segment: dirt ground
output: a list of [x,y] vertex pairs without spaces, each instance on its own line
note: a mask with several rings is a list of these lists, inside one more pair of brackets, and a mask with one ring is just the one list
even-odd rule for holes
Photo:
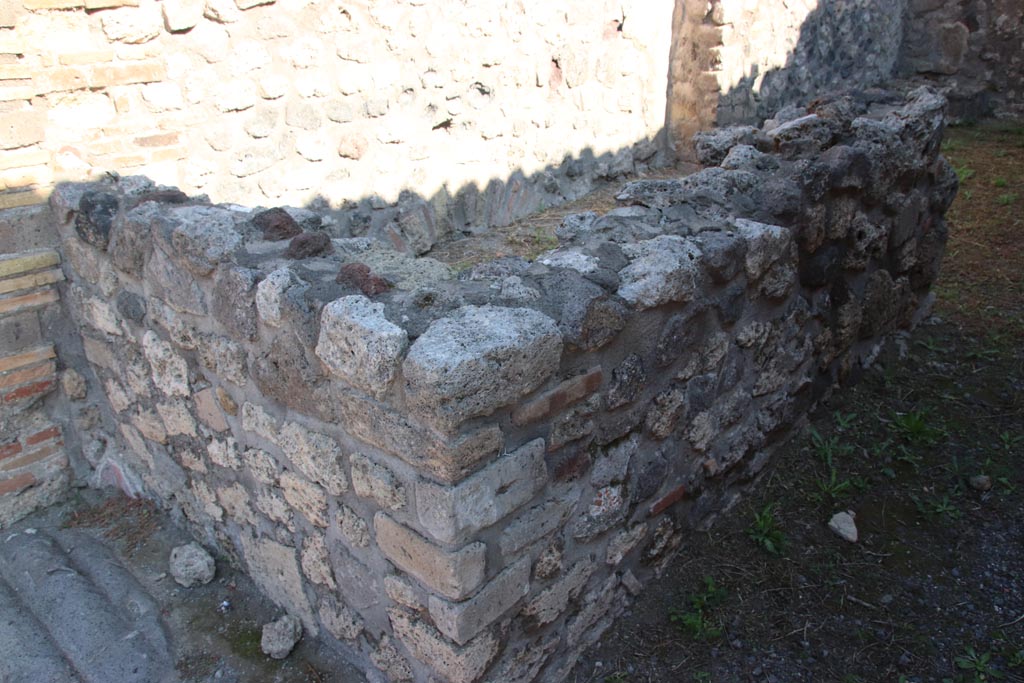
[[[777,455],[774,466],[750,495],[706,533],[694,532],[662,579],[650,585],[573,673],[574,683],[708,682],[965,683],[1024,680],[1024,249],[1024,125],[1001,122],[949,129],[944,149],[962,179],[961,191],[949,214],[951,236],[933,317],[878,361],[857,386],[841,391],[812,416],[812,425]],[[826,526],[833,513],[853,510],[860,541],[843,541]]]
[[128,499],[112,491],[81,490],[63,504],[26,519],[18,528],[29,525],[41,529],[71,527],[90,533],[107,545],[160,607],[178,679],[183,683],[364,683],[364,676],[316,638],[304,637],[286,660],[273,660],[263,654],[260,645],[262,626],[282,614],[245,575],[223,560],[217,561],[217,574],[211,583],[186,589],[177,585],[167,572],[171,548],[193,540],[181,526],[175,524],[149,501]]

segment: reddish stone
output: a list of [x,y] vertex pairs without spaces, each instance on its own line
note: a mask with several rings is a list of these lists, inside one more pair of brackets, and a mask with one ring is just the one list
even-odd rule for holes
[[575,480],[588,470],[592,462],[592,458],[587,450],[583,448],[574,448],[561,451],[552,458],[549,469],[553,472],[554,481],[562,482]]
[[659,515],[677,502],[683,499],[687,492],[685,485],[680,485],[668,493],[652,505],[649,512],[649,516],[653,517]]
[[386,279],[374,274],[368,266],[362,263],[347,263],[342,266],[336,279],[336,283],[357,287],[365,296],[371,296],[385,292],[393,286]]
[[44,460],[57,453],[62,453],[63,441],[26,454],[16,459],[9,459],[0,464],[0,470],[5,471],[11,471],[26,467]]
[[60,436],[61,431],[59,426],[55,425],[49,428],[34,434],[28,437],[25,442],[27,446],[32,446],[57,437]]
[[0,446],[0,460],[15,456],[21,452],[22,448],[21,444],[16,441],[11,443]]
[[596,367],[583,374],[564,381],[560,385],[513,412],[511,421],[516,425],[524,425],[548,416],[582,399],[591,394],[599,388],[603,379],[603,372],[600,367]]
[[256,214],[252,219],[252,223],[262,231],[263,240],[276,241],[289,239],[301,234],[302,230],[298,224],[283,208],[273,208]]
[[13,493],[16,494],[34,485],[37,481],[34,475],[30,472],[25,472],[10,478],[0,480],[0,495],[4,495]]
[[9,403],[17,401],[26,398],[44,394],[53,389],[55,385],[55,381],[53,379],[26,385],[4,395],[4,402]]
[[286,258],[297,259],[301,259],[325,255],[333,252],[333,246],[330,239],[326,233],[320,232],[304,232],[292,239],[284,255]]

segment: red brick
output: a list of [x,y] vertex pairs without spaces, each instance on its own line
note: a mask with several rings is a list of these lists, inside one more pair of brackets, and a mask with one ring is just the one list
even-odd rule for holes
[[135,138],[134,143],[139,146],[146,147],[164,147],[177,144],[179,139],[179,134],[175,132],[169,133],[156,134]]
[[58,453],[62,453],[63,441],[25,454],[20,457],[6,460],[0,463],[0,471],[11,471],[26,467],[44,460]]
[[0,372],[4,372],[22,367],[55,357],[55,352],[52,345],[43,346],[25,352],[0,359]]
[[155,150],[149,154],[149,162],[154,163],[164,161],[177,160],[185,158],[186,154],[184,148],[180,147],[169,147]]
[[84,89],[89,86],[86,73],[82,68],[59,67],[45,70],[36,76],[34,82],[36,86],[37,94]]
[[55,364],[51,362],[37,366],[18,370],[0,375],[0,389],[16,386],[29,382],[42,379],[55,374]]
[[16,441],[0,446],[0,461],[1,461],[14,456],[22,452],[22,447],[20,443]]
[[603,379],[603,373],[600,367],[596,367],[583,374],[564,381],[556,387],[517,409],[512,415],[512,423],[518,426],[531,423],[557,412],[591,394],[599,388]]
[[[5,314],[10,314],[23,310],[40,306],[58,301],[58,296],[56,290],[52,289],[47,289],[29,294],[0,299],[0,313]],[[20,193],[23,194],[36,194],[34,193]]]
[[657,516],[684,498],[687,492],[685,485],[680,485],[666,494],[652,505],[649,512],[649,517]]
[[36,396],[40,396],[52,390],[55,385],[55,381],[51,379],[46,381],[38,382],[21,387],[4,395],[4,402],[9,403]]
[[26,446],[32,446],[60,436],[61,430],[58,425],[53,425],[53,426],[29,436],[25,441]]
[[0,480],[0,495],[4,495],[13,493],[16,494],[34,485],[37,481],[35,476],[30,472],[24,472],[8,479]]
[[118,64],[107,66],[97,66],[92,68],[88,79],[90,87],[104,87],[116,85],[125,85],[160,81],[164,79],[166,74],[165,68],[162,64],[153,62],[142,62],[131,64]]

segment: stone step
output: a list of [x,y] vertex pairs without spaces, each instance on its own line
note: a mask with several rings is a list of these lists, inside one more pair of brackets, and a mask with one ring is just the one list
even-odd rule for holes
[[77,676],[68,660],[50,637],[44,626],[38,621],[12,588],[0,576],[0,681],[7,683],[80,683],[82,679]]
[[128,621],[133,630],[139,631],[145,641],[166,667],[172,667],[171,659],[167,654],[170,650],[168,635],[160,616],[160,607],[155,600],[107,546],[88,533],[77,529],[53,530],[50,535],[71,559],[77,569],[105,594],[110,602],[118,608],[120,615]]
[[[112,564],[97,551],[81,551],[88,546],[79,542],[76,558],[71,557],[55,539],[42,532],[9,534],[0,541],[0,576],[7,584],[22,609],[19,628],[24,629],[31,619],[40,625],[77,674],[77,678],[53,678],[54,682],[66,680],[90,683],[160,683],[173,681],[176,677],[167,664],[166,649],[162,653],[149,642],[149,638],[158,639],[151,631],[151,603],[138,597],[139,590],[130,587],[114,590],[111,583],[127,578],[115,570],[110,572],[102,564]],[[129,615],[134,600],[147,615],[140,626]],[[112,601],[100,585],[106,585],[114,597],[124,602],[127,612]],[[34,673],[23,680],[48,681],[46,677]],[[69,534],[65,542],[70,549],[76,547],[75,536]],[[28,665],[16,656],[14,666],[21,668]],[[83,571],[76,560],[91,566],[88,571]],[[89,575],[100,577],[98,586]]]

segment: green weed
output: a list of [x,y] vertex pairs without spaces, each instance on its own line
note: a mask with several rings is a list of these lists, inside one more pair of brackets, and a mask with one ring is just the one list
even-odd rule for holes
[[815,428],[811,427],[810,432],[811,443],[815,453],[816,457],[830,467],[832,466],[835,460],[836,456],[843,456],[850,455],[853,451],[853,445],[843,442],[838,436],[832,435],[826,438],[819,433]]
[[906,413],[895,413],[892,422],[894,430],[901,436],[912,444],[927,445],[935,445],[944,435],[944,431],[928,424],[928,412],[921,410],[913,410]]
[[1007,180],[1002,177],[994,179],[993,183],[994,187],[1003,188],[1007,186]]
[[1005,206],[1011,205],[1017,201],[1018,195],[1014,193],[1005,193],[998,196],[996,200],[998,204]]
[[964,672],[965,680],[976,683],[1003,678],[1003,674],[993,665],[991,652],[977,653],[973,647],[968,647],[962,654],[955,657],[954,662],[959,669]]
[[852,426],[857,417],[856,413],[852,413],[844,414],[840,411],[835,411],[834,416],[836,425],[839,430],[844,431]]
[[975,171],[967,166],[960,166],[954,168],[959,181],[962,184],[971,178],[975,175]]
[[669,611],[669,620],[685,633],[695,640],[706,641],[716,639],[722,635],[722,630],[709,616],[710,610],[720,605],[727,595],[726,590],[716,584],[713,577],[705,576],[703,580],[704,586],[702,591],[692,596],[689,601],[689,606],[686,610],[674,608]]
[[774,517],[774,505],[770,503],[759,512],[755,513],[753,525],[748,529],[748,536],[758,545],[770,554],[778,556],[783,553],[786,541],[785,536]]
[[818,492],[815,496],[819,502],[826,498],[835,501],[847,492],[851,486],[851,481],[846,479],[839,480],[837,472],[835,468],[829,468],[829,478],[817,480]]

